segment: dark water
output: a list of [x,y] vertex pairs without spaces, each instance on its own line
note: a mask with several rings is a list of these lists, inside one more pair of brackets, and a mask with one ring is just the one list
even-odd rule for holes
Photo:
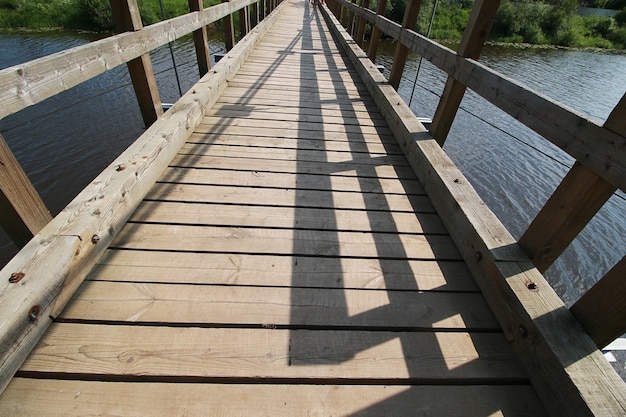
[[[0,121],[0,130],[51,211],[56,214],[89,182],[144,130],[126,67],[121,66],[73,89]],[[573,162],[568,156],[470,91],[464,100],[445,147],[448,153],[474,185],[479,193],[515,237],[519,237]],[[549,49],[520,49],[492,46],[485,49],[481,60],[503,73],[603,122],[626,89],[626,55]],[[566,303],[571,304],[625,254],[626,244],[626,202],[623,194],[613,197],[561,258],[546,274]],[[57,32],[45,34],[0,34],[0,69],[93,40],[93,35],[62,34]],[[445,74],[423,61],[411,106],[419,116],[432,117],[445,81]],[[154,52],[152,57],[162,102],[174,102],[179,96],[168,48],[164,47]],[[189,37],[173,43],[183,91],[187,90],[198,78],[193,46]],[[418,58],[412,55],[399,91],[408,102],[412,94]],[[17,250],[5,236],[0,236],[0,263],[4,264]],[[382,46],[379,62],[389,68],[394,45],[387,43]],[[211,52],[221,51],[223,47],[217,38],[210,43]]]

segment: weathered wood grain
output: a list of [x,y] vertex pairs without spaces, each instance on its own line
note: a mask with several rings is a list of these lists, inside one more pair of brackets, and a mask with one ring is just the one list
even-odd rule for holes
[[[531,415],[537,417],[545,415],[532,388],[526,385],[500,386],[485,385],[475,386],[411,386],[313,385],[257,384],[253,385],[105,382],[15,378],[2,397],[6,400],[0,402],[0,413],[17,417],[45,414],[50,417],[79,417],[110,414],[128,416],[170,417],[181,412],[180,404],[185,404],[185,411],[191,415],[226,415],[234,417],[262,416],[267,417],[302,417],[323,416],[333,409],[333,415],[369,417],[389,416],[410,417],[417,415],[464,417],[469,415],[502,417]],[[471,404],[471,414],[467,408],[458,404]]]
[[[161,327],[157,333],[149,326],[95,325],[54,323],[19,370],[26,373],[61,374],[67,372],[74,374],[93,375],[109,374],[109,378],[154,377],[161,379],[182,378],[199,381],[215,378],[263,378],[316,380],[371,380],[416,382],[429,380],[456,381],[461,378],[468,378],[478,381],[524,382],[525,377],[502,334],[453,332],[419,333],[326,330],[235,329],[184,327]],[[385,360],[385,366],[380,366],[380,360]]]

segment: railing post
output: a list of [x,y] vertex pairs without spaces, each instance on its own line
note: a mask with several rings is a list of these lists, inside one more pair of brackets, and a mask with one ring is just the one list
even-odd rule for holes
[[[226,50],[229,51],[234,47],[235,43],[234,24],[233,20],[233,16],[234,15],[230,14],[222,19],[224,30],[224,39]],[[223,3],[230,0],[222,0]]]
[[[551,265],[581,231],[615,191],[616,187],[605,180],[579,162],[576,162],[567,174],[519,240],[519,244],[531,258],[538,269],[543,272]],[[603,126],[626,138],[626,93],[613,110]]]
[[[354,20],[355,16],[354,12],[350,9],[348,12],[347,25],[346,27],[348,32],[352,37],[354,34]],[[353,3],[356,3],[356,0],[350,0],[352,4]]]
[[[462,56],[474,59],[478,59],[490,31],[500,4],[500,0],[477,0],[474,4],[469,20],[460,43],[458,50],[458,54]],[[434,115],[430,131],[432,135],[442,147],[446,139],[463,97],[466,87],[460,82],[449,76],[446,83],[445,88]]]
[[[364,36],[365,32],[366,20],[362,17],[358,17],[355,34],[354,38],[358,45],[362,47],[364,42]],[[370,0],[361,0],[360,7],[367,9],[369,8]]]
[[[128,62],[127,65],[137,98],[144,122],[147,127],[156,121],[163,113],[162,105],[159,94],[149,54],[145,54],[140,57]],[[137,0],[110,0],[114,20],[117,32],[134,31],[140,30],[143,27],[137,3]]]
[[[371,61],[375,63],[376,59],[377,51],[381,35],[381,31],[379,27],[375,25],[373,25],[368,52],[368,56]],[[378,15],[384,15],[385,10],[386,8],[387,0],[379,0],[376,13]]]
[[[401,79],[408,54],[408,48],[399,41],[396,47],[389,79],[389,83],[397,90]],[[421,5],[421,0],[410,0],[406,8],[401,28],[413,30],[416,24]]]
[[[202,25],[202,28],[193,32],[193,36],[197,59],[199,69],[200,77],[204,76],[209,70],[211,66],[210,63],[210,56],[208,48],[208,41],[206,27]],[[202,11],[203,9],[203,0],[188,0],[189,7],[191,12]]]
[[1,134],[0,137],[0,224],[18,247],[22,247],[53,218],[34,187],[19,164]]
[[626,257],[623,257],[613,268],[590,289],[571,307],[571,311],[595,343],[601,349],[626,332],[626,302],[624,296],[626,292]]
[[239,27],[240,39],[244,37],[249,31],[249,17],[248,8],[247,6],[240,9],[239,10]]
[[251,29],[255,27],[258,24],[259,18],[258,2],[251,4],[251,12],[250,25]]

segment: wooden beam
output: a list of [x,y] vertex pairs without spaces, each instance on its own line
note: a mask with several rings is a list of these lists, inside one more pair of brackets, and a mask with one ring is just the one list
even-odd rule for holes
[[[222,19],[224,30],[224,39],[226,50],[229,51],[233,48],[235,44],[234,23],[233,14],[229,14]],[[227,3],[231,0],[222,0],[222,3]]]
[[[204,76],[209,70],[211,66],[210,61],[210,55],[208,47],[208,40],[206,26],[202,26],[201,28],[193,32],[193,36],[200,77]],[[188,0],[189,7],[191,12],[201,12],[203,9],[203,0]]]
[[[357,22],[355,33],[355,39],[358,45],[362,47],[364,42],[365,29],[366,21],[363,17],[358,17]],[[360,7],[368,9],[369,7],[370,0],[361,0]]]
[[[519,240],[520,244],[532,259],[538,269],[543,273],[552,264],[583,229],[615,191],[616,187],[599,176],[594,172],[580,163],[576,162]],[[603,126],[608,129],[626,137],[626,93],[613,110]]]
[[[163,114],[163,110],[154,73],[149,54],[145,54],[137,58],[132,60],[127,63],[128,69],[144,122],[145,126],[148,127],[153,123]],[[137,0],[110,0],[113,14],[113,19],[115,23],[117,32],[134,31],[140,31],[143,27],[139,11]]]
[[[390,75],[389,79],[389,83],[397,90],[399,86],[408,54],[409,50],[404,44],[398,43],[395,51]],[[421,5],[421,0],[410,0],[405,11],[402,26],[403,30],[408,29],[413,30],[416,24]]]
[[[458,55],[476,60],[478,59],[482,50],[483,46],[486,41],[500,4],[500,0],[477,0],[474,5],[458,49]],[[434,138],[443,146],[456,115],[465,91],[466,86],[460,82],[449,76],[437,108],[435,112],[430,130]]]
[[14,156],[5,140],[0,133],[0,224],[18,247],[22,247],[50,221],[52,217],[41,198]]
[[4,390],[11,378],[52,322],[51,317],[56,317],[129,217],[145,196],[202,118],[206,109],[211,107],[251,51],[278,16],[279,12],[272,15],[253,31],[246,42],[236,46],[226,59],[216,65],[215,71],[204,77],[177,102],[171,111],[166,113],[94,180],[59,214],[0,271],[0,276],[9,276],[15,272],[24,272],[24,277],[17,285],[5,279],[0,280],[0,391]]
[[570,310],[589,334],[599,349],[604,347],[626,332],[626,303],[624,297],[626,293],[626,257],[623,257],[616,265],[575,303]]
[[419,178],[440,214],[518,357],[548,412],[552,416],[626,415],[626,385],[607,362],[592,341],[547,282],[535,268],[513,238],[480,198],[474,189],[391,86],[387,84],[366,55],[330,16],[326,16],[342,45],[375,99]]
[[[381,34],[381,30],[378,26],[374,24],[372,30],[368,52],[368,56],[372,62],[376,63],[376,58],[378,46]],[[385,10],[387,2],[387,0],[378,0],[378,4],[376,14],[379,15],[384,15]]]

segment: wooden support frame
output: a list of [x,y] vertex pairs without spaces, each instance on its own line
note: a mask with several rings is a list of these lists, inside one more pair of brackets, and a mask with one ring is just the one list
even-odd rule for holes
[[[381,35],[381,31],[379,27],[374,24],[372,30],[368,52],[368,56],[372,62],[376,62],[377,51]],[[386,8],[387,0],[379,0],[376,12],[377,16],[379,15],[383,16]]]
[[[224,30],[224,39],[226,50],[229,51],[233,48],[235,44],[234,21],[232,14],[229,14],[222,19]],[[222,0],[222,3],[228,3],[230,0]]]
[[51,214],[18,162],[0,133],[0,224],[17,246],[21,248],[27,244],[52,218]]
[[[362,47],[364,42],[365,31],[366,21],[363,17],[359,16],[357,19],[357,21],[354,39],[355,39],[358,45]],[[367,9],[369,9],[370,0],[361,0],[360,7]]]
[[626,304],[623,299],[626,292],[626,257],[623,257],[616,265],[575,303],[570,310],[589,334],[599,349],[604,347],[626,332]]
[[[518,241],[531,258],[538,269],[543,273],[552,264],[575,238],[616,190],[616,187],[579,162],[576,162],[522,236]],[[605,123],[604,127],[616,133],[626,137],[626,93],[613,110]]]
[[[389,78],[389,83],[397,90],[399,86],[408,54],[409,50],[405,45],[399,42],[395,51],[391,70]],[[402,24],[402,29],[404,30],[408,29],[413,30],[417,22],[421,5],[421,0],[410,0],[406,8]]]
[[[478,59],[495,19],[497,11],[500,5],[500,0],[477,0],[474,5],[458,49],[458,55],[476,60]],[[441,146],[443,146],[453,122],[465,92],[466,86],[459,81],[449,76],[437,108],[434,115],[430,130],[432,134]]]
[[[208,72],[211,67],[210,60],[210,55],[208,47],[208,40],[206,26],[203,26],[199,29],[194,31],[193,34],[194,43],[198,65],[200,77],[204,76]],[[188,0],[189,8],[191,12],[201,12],[203,9],[203,0]]]
[[329,14],[324,15],[374,98],[413,168],[447,227],[520,360],[528,371],[532,383],[550,415],[563,416],[626,415],[626,385],[606,361],[593,342],[518,245],[515,240],[482,201],[471,185],[449,159],[436,141],[417,119],[391,86],[384,82],[384,78],[365,54]]
[[0,280],[0,392],[4,389],[21,364],[95,264],[121,228],[203,117],[205,110],[211,107],[255,46],[280,14],[280,10],[265,20],[228,54],[229,59],[223,60],[191,89],[168,111],[77,196],[66,208],[38,233],[0,272],[0,276],[10,276],[15,272],[24,273],[23,279],[18,283],[12,283],[7,280]]
[[[137,58],[132,60],[127,63],[129,72],[144,122],[145,126],[148,127],[153,123],[163,114],[163,110],[153,69],[149,54],[144,54]],[[110,0],[113,14],[113,18],[118,32],[131,31],[140,31],[143,27],[139,11],[137,0]]]

